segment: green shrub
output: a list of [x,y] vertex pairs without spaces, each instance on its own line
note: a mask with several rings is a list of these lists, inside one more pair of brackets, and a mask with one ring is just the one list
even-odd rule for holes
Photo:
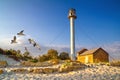
[[67,52],[64,52],[60,53],[59,57],[61,60],[65,60],[70,59],[69,54]]
[[37,59],[34,59],[30,60],[30,62],[37,63],[39,61]]

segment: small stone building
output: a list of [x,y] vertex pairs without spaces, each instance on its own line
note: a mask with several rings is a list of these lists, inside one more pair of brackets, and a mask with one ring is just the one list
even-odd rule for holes
[[96,49],[89,50],[85,49],[83,49],[77,53],[77,61],[79,61],[83,63],[94,63],[105,62],[109,62],[109,55],[104,49],[100,48],[96,48]]

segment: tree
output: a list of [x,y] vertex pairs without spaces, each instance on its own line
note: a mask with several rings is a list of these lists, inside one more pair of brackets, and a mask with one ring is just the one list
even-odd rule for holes
[[12,55],[12,52],[10,50],[6,50],[6,55]]
[[38,62],[38,59],[36,58],[31,59],[33,60],[29,60],[34,63]]
[[16,53],[21,54],[21,51],[19,50],[16,51],[18,52]]
[[60,52],[59,58],[62,60],[70,59],[69,54],[66,52],[62,52],[61,54]]
[[49,60],[49,56],[47,55],[43,55],[38,57],[38,61],[43,62]]
[[50,59],[57,59],[58,58],[58,54],[57,50],[51,49],[49,50],[48,51],[47,55],[48,55]]
[[1,47],[0,50],[0,54],[5,54],[5,52]]
[[12,55],[16,56],[17,55],[17,51],[12,49],[8,50],[5,50],[7,56],[8,55]]
[[26,61],[31,60],[34,58],[29,54],[31,53],[27,51],[25,52],[24,53],[22,57],[24,57],[22,59]]
[[16,55],[17,58],[22,59],[22,55],[20,50],[15,51],[17,52]]
[[26,57],[30,55],[31,54],[27,51],[25,52],[24,52],[23,56],[27,56]]

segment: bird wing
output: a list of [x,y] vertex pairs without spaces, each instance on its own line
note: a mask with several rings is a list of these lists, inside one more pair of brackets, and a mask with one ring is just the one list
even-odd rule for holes
[[13,40],[11,40],[11,45],[13,42]]
[[37,48],[41,48],[40,47],[37,43]]
[[28,39],[28,41],[31,43],[29,44],[34,43],[36,42],[32,39]]
[[40,45],[36,43],[36,47],[40,50],[41,50],[40,47]]
[[28,51],[27,47],[25,47],[25,50]]
[[37,45],[36,42],[32,45],[35,47]]
[[28,40],[30,43],[31,45],[31,39],[28,39]]
[[21,31],[19,32],[22,33],[25,31],[23,30]]

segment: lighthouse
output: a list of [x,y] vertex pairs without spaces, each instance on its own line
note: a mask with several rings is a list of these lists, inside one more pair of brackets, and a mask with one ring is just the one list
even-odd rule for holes
[[69,10],[68,19],[69,17],[70,23],[70,50],[71,60],[75,61],[75,34],[74,21],[77,17],[76,14],[76,10],[72,8],[72,9]]

